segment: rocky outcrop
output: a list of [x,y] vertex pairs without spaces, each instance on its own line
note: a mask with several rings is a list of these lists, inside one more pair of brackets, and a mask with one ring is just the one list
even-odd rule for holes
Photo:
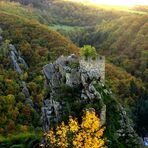
[[[47,85],[49,85],[51,89],[49,94],[43,101],[42,113],[43,127],[45,133],[48,132],[53,123],[54,123],[54,125],[58,123],[58,122],[61,118],[64,113],[65,115],[64,109],[69,106],[65,100],[64,102],[64,98],[60,97],[59,100],[56,99],[61,92],[61,85],[65,84],[67,86],[71,88],[79,88],[79,96],[78,100],[73,100],[76,102],[83,105],[88,104],[94,104],[96,105],[98,101],[100,105],[100,109],[98,113],[100,114],[101,126],[105,125],[106,123],[106,119],[107,105],[105,105],[102,98],[102,94],[110,95],[111,93],[105,86],[103,82],[104,82],[104,71],[105,69],[103,68],[104,64],[102,60],[95,59],[97,60],[92,61],[92,59],[86,61],[82,58],[80,59],[75,56],[76,55],[72,55],[67,57],[62,56],[58,58],[55,62],[48,64],[43,67],[43,72],[47,80]],[[118,102],[117,104],[113,104],[118,107],[118,116],[119,114],[120,121],[114,121],[120,124],[119,125],[119,126],[113,134],[116,134],[117,139],[128,146],[129,147],[133,147],[137,148],[142,147],[142,139],[139,138],[134,129],[125,110],[124,109]],[[43,143],[47,144],[46,143],[46,140],[44,138]],[[97,84],[99,84],[99,89],[97,88]],[[89,105],[88,109],[90,108],[92,109]],[[67,96],[68,94],[70,92],[67,92]],[[100,61],[102,65],[99,63]],[[99,106],[97,106],[98,110]],[[68,115],[70,114],[65,114]]]
[[101,122],[100,126],[103,126],[106,122],[106,105],[104,104],[101,110],[100,117]]
[[[45,99],[44,102],[42,109],[42,115],[44,131],[45,132],[49,131],[50,126],[50,122],[51,120],[55,122],[57,122],[58,117],[59,119],[58,114],[59,110],[61,109],[60,106],[59,102],[57,102],[52,99]],[[56,113],[52,115],[53,112]]]
[[[25,71],[23,71],[28,69],[28,66],[24,59],[20,56],[17,50],[13,44],[9,44],[7,48],[10,50],[8,50],[9,52],[9,56],[14,69],[18,74],[19,75],[23,74]],[[24,93],[26,100],[26,104],[30,105],[32,107],[34,106],[32,100],[30,98],[30,94],[25,81],[20,80],[19,82],[22,88],[22,92]],[[0,34],[0,44],[3,44],[3,38]],[[23,69],[22,69],[20,65],[24,66],[23,67]]]
[[117,136],[120,138],[124,139],[126,141],[124,141],[128,147],[141,148],[143,148],[143,142],[142,137],[141,139],[135,131],[133,127],[133,125],[128,116],[124,108],[119,104],[120,116],[121,118],[119,122],[120,122],[120,128],[117,132]]
[[18,74],[22,74],[23,72],[24,71],[20,68],[20,64],[22,64],[27,70],[28,68],[28,66],[24,59],[21,57],[19,55],[14,45],[10,44],[9,46],[10,52],[10,56],[14,69]]
[[[50,95],[44,99],[43,103],[42,112],[43,128],[46,133],[49,130],[51,121],[57,122],[60,118],[63,113],[63,109],[66,102],[62,101],[62,97],[60,101],[55,100],[60,92],[61,86],[62,85],[64,84],[71,88],[79,87],[80,89],[80,97],[78,101],[81,103],[86,103],[96,101],[100,102],[101,98],[101,94],[96,90],[95,85],[95,84],[99,82],[104,81],[104,76],[102,72],[101,74],[99,67],[97,66],[101,63],[98,62],[104,62],[100,58],[93,61],[92,64],[82,58],[80,59],[78,58],[73,54],[67,57],[62,56],[58,58],[55,62],[48,64],[43,67],[43,72],[47,80],[47,85],[49,85],[51,89]],[[105,123],[106,117],[106,107],[104,104],[101,111],[101,115],[102,125]]]
[[[26,71],[28,68],[28,66],[24,59],[20,56],[14,45],[10,44],[9,46],[9,50],[10,56],[12,63],[13,66],[15,71],[20,75],[24,73],[25,71],[21,69],[20,65],[24,65],[23,66]],[[32,107],[34,106],[32,100],[30,98],[30,94],[25,81],[20,80],[20,83],[22,87],[22,92],[24,93],[26,100],[25,102],[27,102],[25,103]]]

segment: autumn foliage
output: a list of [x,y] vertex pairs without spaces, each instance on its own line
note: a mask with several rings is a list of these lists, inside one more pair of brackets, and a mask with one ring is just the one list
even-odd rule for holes
[[51,129],[46,135],[49,146],[53,147],[64,148],[72,147],[75,148],[105,148],[105,138],[103,138],[103,133],[105,129],[105,128],[100,127],[100,120],[96,115],[94,111],[86,111],[84,117],[83,115],[81,124],[79,124],[76,118],[71,117],[70,116],[69,121],[67,126],[63,121],[61,124],[62,125],[57,126],[56,129]]

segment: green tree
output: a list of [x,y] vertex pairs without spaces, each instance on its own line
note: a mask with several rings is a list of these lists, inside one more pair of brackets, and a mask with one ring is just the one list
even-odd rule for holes
[[5,40],[5,41],[2,45],[1,47],[0,45],[0,52],[1,50],[0,55],[0,60],[4,60],[4,57],[5,59],[8,55],[9,49],[8,45],[9,46],[10,41],[9,40]]
[[80,53],[80,55],[85,57],[87,60],[89,57],[96,58],[97,57],[97,53],[95,48],[90,45],[85,45],[85,46],[81,48]]

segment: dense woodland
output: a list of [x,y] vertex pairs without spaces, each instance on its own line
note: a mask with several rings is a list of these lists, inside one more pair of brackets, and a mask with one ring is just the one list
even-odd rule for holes
[[[116,101],[121,103],[126,109],[130,117],[135,124],[135,128],[140,136],[144,136],[148,129],[148,89],[148,42],[148,8],[145,6],[137,6],[131,9],[123,8],[110,8],[102,6],[97,7],[77,4],[69,2],[65,2],[56,0],[52,1],[37,0],[13,0],[18,3],[4,1],[0,3],[0,26],[2,29],[0,31],[5,41],[0,46],[0,110],[1,114],[0,129],[0,142],[5,141],[6,145],[3,147],[9,147],[8,143],[15,144],[16,140],[20,141],[25,137],[28,141],[32,139],[37,142],[40,138],[42,128],[40,116],[40,112],[43,98],[47,94],[48,90],[44,88],[44,81],[45,79],[42,73],[42,66],[54,60],[62,54],[79,53],[79,47],[89,44],[93,46],[97,49],[98,53],[106,56],[106,85],[112,89]],[[21,55],[27,62],[29,68],[27,72],[19,77],[14,70],[8,57],[9,50],[8,45],[10,43],[14,44]],[[24,95],[21,91],[21,87],[19,83],[20,79],[26,81],[30,92],[31,92],[31,98],[36,107],[34,109],[24,103]],[[26,133],[16,137],[12,135],[17,133]],[[114,100],[107,102],[110,106]],[[111,135],[110,140],[114,137],[108,132],[107,135]],[[30,147],[33,145],[30,142]]]

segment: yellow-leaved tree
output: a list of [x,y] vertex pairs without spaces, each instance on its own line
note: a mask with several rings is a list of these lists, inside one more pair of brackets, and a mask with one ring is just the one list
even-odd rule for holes
[[89,111],[91,110],[86,111],[82,118],[82,122],[80,125],[77,120],[71,117],[69,118],[69,122],[67,126],[63,121],[61,124],[61,125],[56,127],[56,129],[51,129],[46,135],[46,137],[48,140],[49,147],[56,148],[66,148],[70,147],[75,148],[105,148],[105,142],[106,138],[103,137],[103,133],[105,129],[104,126],[102,129],[100,126],[100,119],[96,116],[95,111]]

